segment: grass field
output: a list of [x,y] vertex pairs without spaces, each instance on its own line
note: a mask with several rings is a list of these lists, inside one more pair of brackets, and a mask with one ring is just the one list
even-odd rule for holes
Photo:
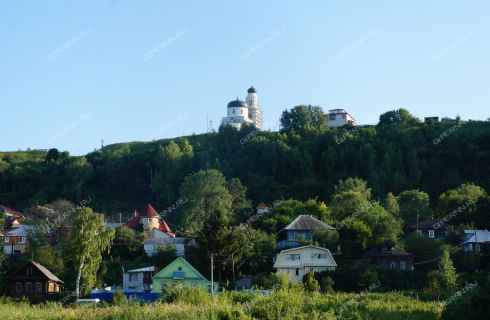
[[186,292],[181,296],[175,298],[173,303],[160,302],[152,304],[143,304],[132,302],[119,306],[102,305],[96,308],[90,307],[77,308],[60,306],[53,303],[32,306],[24,302],[11,303],[7,302],[0,303],[0,319],[80,319],[88,320],[97,319],[138,319],[142,320],[165,319],[284,319],[347,319],[400,320],[405,319],[418,320],[441,319],[442,307],[436,302],[424,302],[396,293],[370,294],[361,296],[353,294],[343,294],[322,295],[315,293],[296,292],[289,290],[278,290],[267,296],[256,295],[252,296],[247,294],[234,292],[222,294],[216,297],[213,303],[207,295]]

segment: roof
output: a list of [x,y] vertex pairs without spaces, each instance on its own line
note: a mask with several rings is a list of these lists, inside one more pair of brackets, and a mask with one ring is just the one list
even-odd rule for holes
[[160,221],[158,229],[159,230],[166,233],[172,233],[172,231],[169,226],[165,221],[166,220],[160,219]]
[[[434,225],[435,226],[436,225],[440,226],[437,229],[450,227],[449,226],[449,225],[445,222],[441,220],[429,219],[418,223],[418,228],[423,230],[430,229],[435,229]],[[411,229],[416,229],[417,227],[417,223],[413,223],[408,225],[408,227]]]
[[158,277],[162,278],[162,277],[158,275],[163,274],[167,271],[167,269],[173,268],[173,265],[180,261],[181,262],[185,264],[193,271],[203,280],[205,280],[209,282],[200,272],[191,265],[188,261],[181,257],[178,257],[164,268],[157,274],[152,278],[158,278]]
[[268,208],[268,206],[262,202],[263,203],[261,203],[255,208],[260,209],[264,209]]
[[14,224],[19,224],[18,218],[16,217],[6,217],[4,221],[4,225],[5,227],[9,227],[13,225]]
[[[275,262],[273,268],[282,268],[286,267],[287,268],[297,266],[321,266],[336,267],[337,265],[329,249],[312,245],[307,245],[305,246],[297,247],[283,250],[278,254]],[[309,248],[319,250],[324,252],[328,255],[331,260],[331,263],[327,263],[326,261],[314,261],[306,259],[307,260],[296,260],[296,262],[288,262],[287,264],[283,264],[280,262],[284,262],[279,258],[283,255],[292,252],[304,250]]]
[[464,230],[465,235],[466,239],[463,243],[463,244],[468,243],[481,243],[490,242],[490,231],[486,230]]
[[63,283],[63,281],[61,280],[44,266],[38,263],[33,261],[34,260],[29,260],[29,262],[33,265],[43,274],[50,280]]
[[245,102],[237,98],[237,99],[232,101],[228,103],[227,107],[229,108],[238,107],[244,107],[248,108],[248,104]]
[[137,228],[140,224],[140,218],[143,217],[154,218],[158,218],[159,222],[158,230],[159,230],[166,233],[172,233],[172,231],[169,225],[161,217],[153,207],[150,203],[144,209],[139,212],[136,212],[134,217],[132,218],[127,222],[126,221],[126,226],[133,229]]
[[11,215],[18,217],[22,217],[23,215],[23,213],[17,211],[3,205],[0,205],[0,212],[4,212]]
[[383,245],[376,247],[373,248],[367,251],[366,254],[368,256],[413,256],[413,255],[402,250],[394,247],[390,242],[386,241]]
[[140,217],[160,217],[160,216],[156,211],[151,204],[147,204],[147,205],[140,213]]
[[246,91],[249,93],[256,93],[256,89],[252,86]]
[[47,233],[51,230],[47,227],[41,227],[33,225],[29,225],[18,224],[14,225],[13,224],[13,229],[5,233],[5,236],[27,236],[27,233],[31,231],[35,231],[37,229],[45,229],[43,230]]
[[300,215],[283,229],[284,230],[307,230],[328,229],[332,230],[336,228],[329,225],[310,215]]
[[148,272],[154,272],[155,270],[155,266],[150,266],[148,267],[141,268],[137,269],[134,269],[126,271],[127,273],[131,273]]

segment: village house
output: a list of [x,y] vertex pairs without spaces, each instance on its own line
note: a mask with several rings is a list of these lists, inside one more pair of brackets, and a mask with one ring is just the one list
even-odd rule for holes
[[175,245],[177,256],[183,256],[185,252],[186,239],[178,237],[172,231],[170,227],[166,222],[156,211],[151,204],[148,204],[142,211],[134,213],[132,218],[124,225],[136,231],[142,231],[146,233],[147,238],[144,243],[144,249],[147,255],[151,256],[158,252],[159,246],[171,245]]
[[329,225],[310,215],[300,215],[278,233],[278,241],[276,247],[280,249],[291,247],[295,247],[300,246],[306,244],[310,244],[313,238],[313,234],[315,230],[325,229],[326,230],[334,230],[335,228]]
[[479,252],[483,251],[484,246],[490,246],[490,231],[486,230],[464,230],[464,240],[461,244],[465,252]]
[[435,239],[445,239],[450,228],[448,224],[443,221],[433,219],[429,219],[418,223],[408,224],[406,227],[406,233],[412,233],[417,232],[417,233],[425,235],[430,238]]
[[378,267],[387,269],[404,270],[412,270],[413,255],[402,250],[395,248],[391,242],[385,241],[383,245],[373,248],[367,252],[365,256],[367,260],[374,264]]
[[332,255],[328,249],[310,245],[284,250],[277,254],[273,268],[276,269],[278,274],[286,273],[290,275],[293,280],[300,282],[303,280],[303,276],[309,272],[320,272],[334,270],[337,266],[337,265]]
[[11,297],[19,297],[23,296],[31,298],[38,298],[50,300],[57,299],[63,289],[63,281],[53,274],[47,268],[29,259],[29,262],[10,276],[9,288]]
[[[161,293],[166,286],[182,286],[186,285],[192,287],[199,287],[206,288],[210,293],[211,289],[211,282],[208,280],[188,262],[184,258],[180,257],[172,262],[159,272],[153,277],[153,287],[152,292],[157,293]],[[218,291],[218,283],[213,283],[213,291]]]
[[152,288],[153,281],[152,279],[155,274],[156,269],[153,265],[148,267],[142,268],[125,271],[123,273],[123,292],[151,292]]
[[34,228],[33,226],[29,225],[16,224],[10,231],[5,232],[4,237],[4,252],[8,254],[24,254],[27,248],[28,241],[27,240],[28,232]]

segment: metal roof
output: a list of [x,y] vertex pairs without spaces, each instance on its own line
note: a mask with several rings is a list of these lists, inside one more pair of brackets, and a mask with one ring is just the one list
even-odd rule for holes
[[324,229],[328,229],[332,230],[336,228],[329,225],[310,215],[300,215],[283,229],[285,230],[309,230]]

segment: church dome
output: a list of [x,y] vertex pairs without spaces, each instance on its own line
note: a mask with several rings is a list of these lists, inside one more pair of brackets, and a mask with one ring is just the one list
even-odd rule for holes
[[243,107],[248,108],[248,104],[247,106],[246,102],[242,101],[237,98],[237,99],[230,102],[229,102],[227,107],[230,108],[231,108],[238,107],[236,108]]
[[256,89],[252,86],[246,91],[249,93],[256,93]]

